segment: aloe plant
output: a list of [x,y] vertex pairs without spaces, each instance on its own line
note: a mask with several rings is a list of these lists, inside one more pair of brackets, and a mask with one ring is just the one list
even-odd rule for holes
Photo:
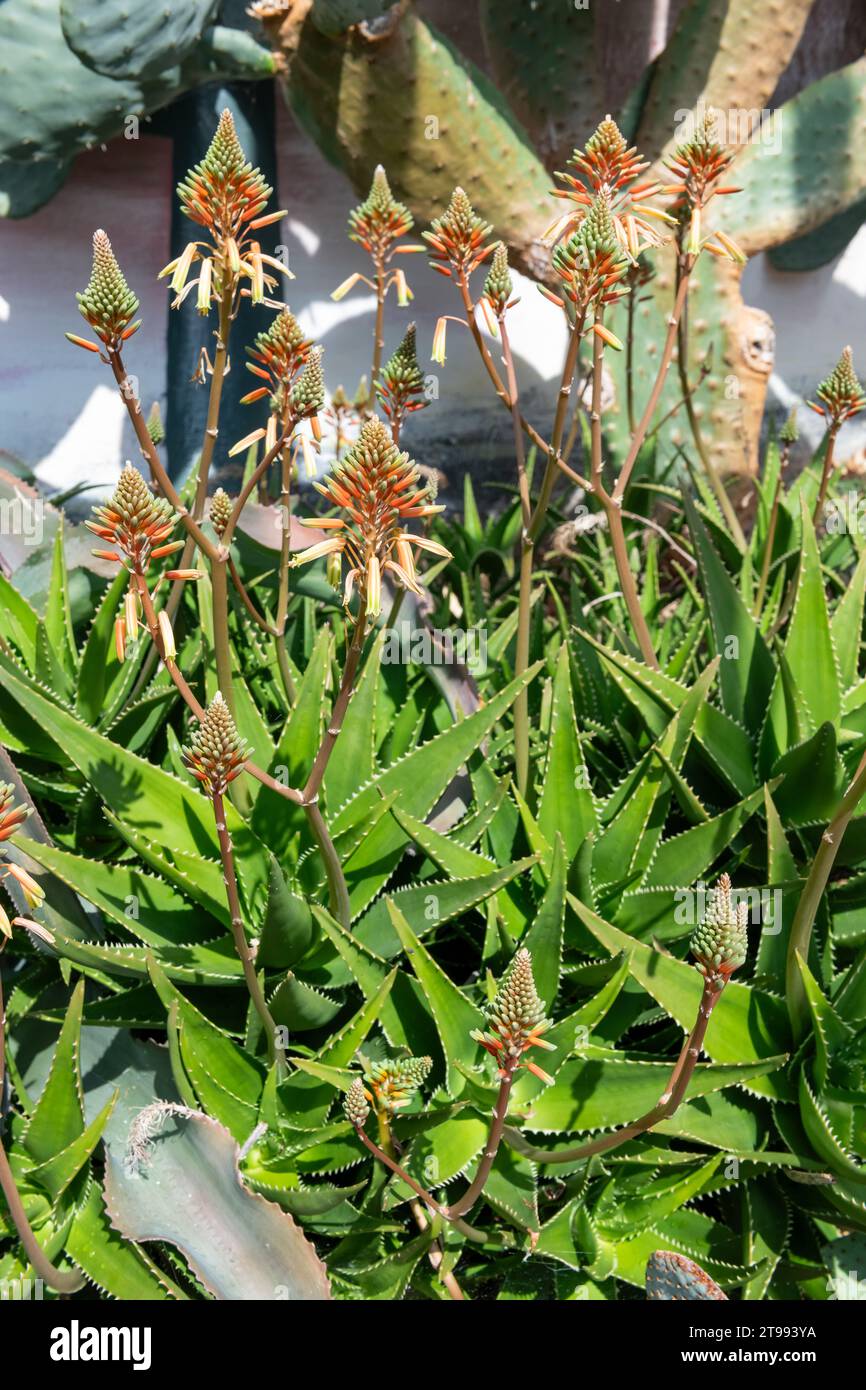
[[[209,150],[178,190],[196,239],[166,270],[179,311],[212,316],[217,348],[203,369],[211,408],[196,475],[177,488],[127,373],[139,332],[135,278],[99,231],[74,344],[115,377],[151,479],[130,466],[88,522],[96,553],[82,566],[82,530],[57,517],[43,554],[0,578],[0,938],[8,1099],[0,1135],[0,1279],[40,1275],[51,1292],[149,1299],[503,1298],[553,1288],[555,1297],[824,1298],[856,1264],[864,1227],[863,1036],[866,680],[862,657],[866,557],[830,443],[862,398],[848,357],[820,390],[829,436],[792,484],[784,470],[796,422],[769,437],[749,535],[733,536],[712,478],[698,471],[687,490],[653,480],[660,393],[619,491],[620,528],[608,524],[618,484],[598,467],[602,396],[585,428],[595,488],[577,522],[559,512],[560,445],[528,433],[508,369],[517,468],[500,512],[482,519],[470,481],[460,517],[442,511],[431,476],[405,452],[418,399],[414,334],[375,358],[375,393],[327,412],[324,362],[291,315],[255,233],[276,214],[226,115]],[[601,302],[625,283],[615,216],[598,192],[579,202],[561,254],[565,288],[584,298],[595,368],[613,345]],[[434,265],[485,268],[484,302],[506,336],[513,286],[506,256],[465,194],[453,197],[427,239]],[[217,444],[222,390],[240,297],[252,300],[263,326],[249,346],[251,433]],[[453,624],[485,634],[484,660],[472,669],[440,657]],[[693,196],[670,235],[727,250]],[[345,438],[338,463],[298,497],[328,430]],[[240,483],[212,490],[217,451],[246,459]],[[634,161],[606,122],[589,155]],[[687,170],[713,170],[721,154],[706,130]],[[399,614],[408,614],[417,657],[391,643]],[[539,517],[526,572],[526,502]]]

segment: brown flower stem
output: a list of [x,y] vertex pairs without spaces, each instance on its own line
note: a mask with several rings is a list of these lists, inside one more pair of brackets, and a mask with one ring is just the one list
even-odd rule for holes
[[280,503],[283,513],[276,620],[275,647],[281,678],[290,707],[295,704],[296,694],[289,666],[285,638],[289,600],[289,571],[291,555],[291,487],[292,461],[286,445],[281,456],[281,484]]
[[[157,654],[163,661],[173,682],[187,705],[197,720],[201,721],[205,712],[174,661],[165,661],[165,651],[152,600],[143,576],[136,576],[146,624]],[[246,771],[264,785],[298,805],[304,804],[301,791],[281,783],[249,759],[244,765]]]
[[110,364],[141,450],[149,465],[153,479],[179,515],[185,529],[209,560],[213,560],[218,554],[218,548],[202,530],[198,523],[181,499],[161,461],[157,450],[148,432],[139,399],[133,394],[130,380],[126,373],[120,352],[107,348]]
[[[0,1139],[0,1185],[11,1217],[26,1255],[36,1274],[47,1286],[61,1294],[71,1294],[81,1289],[86,1283],[85,1276],[77,1270],[67,1272],[58,1270],[48,1258],[38,1242],[27,1217],[3,1144]],[[2,982],[0,978],[0,1096],[5,1074],[5,1036],[6,1018]]]
[[854,776],[842,798],[834,816],[821,836],[821,840],[799,899],[789,934],[786,964],[786,1000],[795,1040],[799,1041],[804,1034],[808,1023],[808,1010],[802,980],[797,962],[798,955],[807,962],[815,918],[848,825],[866,791],[866,753],[864,753]]
[[634,388],[634,323],[636,303],[637,286],[632,285],[628,293],[627,308],[626,361],[626,379],[627,413],[629,434],[633,436],[636,428],[635,417]]
[[614,500],[621,501],[627,487],[633,468],[646,437],[666,380],[677,342],[678,325],[685,305],[691,272],[694,264],[694,257],[688,257],[682,272],[672,313],[668,323],[668,328],[657,375],[646,406],[631,440],[629,449],[619,474],[612,496]]
[[[532,513],[530,489],[526,470],[524,438],[520,421],[518,384],[504,312],[499,319],[508,392],[511,403],[515,455],[522,520],[519,580],[518,616],[514,677],[520,677],[528,668],[529,660],[531,605],[531,591],[534,555],[534,544],[530,532]],[[515,767],[518,788],[522,796],[526,796],[529,772],[529,711],[528,690],[523,689],[517,697],[514,706]]]
[[733,539],[739,550],[745,552],[746,540],[734,507],[707,449],[694,404],[694,393],[689,390],[688,373],[688,352],[685,311],[682,313],[677,329],[678,343],[678,370],[686,411],[693,440],[706,476],[714,493]]
[[753,613],[756,620],[760,618],[767,587],[772,553],[774,544],[781,496],[782,482],[780,477],[776,484],[765,543],[758,588],[753,608]]
[[218,327],[216,337],[216,347],[212,372],[204,437],[199,462],[193,514],[197,521],[203,517],[210,471],[218,435],[219,418],[223,386],[228,365],[228,343],[232,317],[234,295],[231,277],[225,276],[226,282],[219,303]]
[[[392,1160],[396,1160],[397,1153],[387,1114],[383,1111],[377,1111],[380,1144],[383,1150]],[[441,1281],[454,1301],[464,1301],[464,1295],[453,1272],[447,1272],[439,1276]],[[430,1224],[420,1200],[414,1200],[409,1203],[411,1213],[419,1230],[424,1233]],[[441,1240],[437,1237],[427,1253],[431,1266],[438,1272],[444,1259],[444,1250]],[[442,1218],[436,1217],[436,1221],[441,1224]]]
[[385,280],[385,269],[381,253],[375,257],[376,280],[376,293],[377,297],[369,399],[375,411],[375,389],[381,369],[381,360],[384,347],[384,308],[386,291]]
[[348,932],[351,928],[351,908],[348,889],[340,860],[318,803],[318,798],[308,801],[301,797],[300,804],[302,804],[312,833],[315,839],[324,864],[329,891],[329,904],[331,913]]
[[645,1132],[661,1121],[671,1117],[682,1103],[699,1058],[711,1014],[722,993],[726,980],[720,976],[705,977],[695,1024],[684,1043],[665,1090],[657,1105],[637,1120],[613,1132],[567,1150],[547,1151],[529,1144],[518,1130],[506,1127],[505,1140],[520,1153],[532,1161],[549,1165],[574,1162],[618,1147]]
[[141,602],[145,623],[155,649],[179,692],[187,705],[198,720],[202,720],[205,711],[177,666],[176,662],[167,658],[165,647],[150,592],[144,575],[137,571],[135,579]]
[[557,461],[560,453],[574,377],[577,367],[581,337],[584,323],[584,316],[582,313],[571,329],[557,400],[553,427],[545,471],[539,496],[529,526],[529,532],[533,542],[537,540],[544,523],[557,474]]
[[[647,622],[641,606],[634,576],[630,566],[623,522],[621,497],[617,499],[617,493],[609,494],[604,485],[603,470],[601,411],[604,341],[594,333],[591,420],[591,463],[592,491],[599,501],[607,519],[617,573],[631,624],[646,664],[654,669],[659,668]],[[602,314],[600,309],[596,321],[601,323]]]
[[366,599],[362,598],[359,607],[350,644],[347,653],[341,682],[328,725],[316,756],[306,784],[303,790],[304,803],[313,801],[317,796],[334,747],[339,736],[352,694],[363,647],[366,625]]
[[[466,314],[467,323],[486,370],[498,397],[505,408],[511,411],[512,404],[508,391],[497,370],[475,317],[475,306],[471,298],[466,272],[461,270],[458,283]],[[551,454],[551,446],[527,420],[520,414],[521,428],[527,436],[546,457]],[[568,467],[561,455],[557,453],[556,460],[557,466],[578,485],[588,487],[587,481]]]
[[278,1073],[286,1071],[286,1060],[284,1051],[277,1040],[275,1023],[266,1003],[244,928],[237,885],[232,843],[226,822],[225,807],[222,794],[216,791],[211,798],[213,807],[223,869],[224,880],[233,936],[237,953],[241,961],[250,998],[261,1020],[268,1042],[269,1059],[277,1064]]
[[446,1210],[447,1219],[455,1220],[466,1214],[482,1194],[497,1154],[504,1132],[508,1105],[518,1059],[506,1063],[506,1074],[501,1080],[499,1090],[487,1141],[475,1178],[463,1196]]
[[266,453],[244,485],[236,500],[221,539],[224,548],[229,546],[243,509],[258,483],[287,444],[293,430],[298,422],[294,415],[290,415],[284,423],[284,428],[277,441]]
[[813,525],[817,526],[820,520],[826,498],[829,482],[834,466],[835,443],[839,428],[839,424],[831,424],[827,433],[827,441],[822,470],[822,475],[817,499],[812,519]]
[[271,625],[258,610],[241,578],[233,558],[229,556],[228,563],[229,573],[236,592],[246,610],[251,618],[262,631],[275,638],[279,636],[277,628]]
[[371,1153],[406,1183],[435,1215],[450,1221],[470,1240],[477,1243],[487,1244],[486,1234],[470,1226],[461,1219],[449,1215],[448,1209],[444,1207],[405,1170],[396,1160],[392,1158],[368,1136],[362,1127],[355,1125],[354,1129],[358,1138]]

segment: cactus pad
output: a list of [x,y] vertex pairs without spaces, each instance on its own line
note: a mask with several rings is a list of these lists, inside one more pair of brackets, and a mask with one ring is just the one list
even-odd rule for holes
[[180,2],[131,5],[128,0],[60,0],[60,18],[64,36],[71,50],[89,69],[112,78],[138,78],[154,75],[181,62],[200,39],[203,29],[213,20],[219,0],[184,0]]
[[646,1294],[648,1300],[703,1301],[727,1301],[727,1296],[698,1264],[678,1253],[666,1251],[656,1251],[651,1255],[646,1267]]

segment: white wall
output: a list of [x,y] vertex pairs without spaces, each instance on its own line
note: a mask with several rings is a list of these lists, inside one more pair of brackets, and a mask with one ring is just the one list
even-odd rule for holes
[[[94,357],[66,343],[63,330],[77,331],[80,319],[74,297],[89,277],[90,235],[98,225],[107,229],[129,280],[142,302],[144,325],[128,347],[127,366],[139,377],[144,404],[164,395],[164,338],[168,291],[154,277],[168,258],[168,212],[172,193],[169,142],[147,135],[137,142],[120,140],[80,158],[65,189],[33,218],[0,227],[0,447],[31,464],[48,487],[65,488],[80,480],[108,483],[135,448],[107,369]],[[290,212],[284,235],[296,280],[288,286],[287,299],[310,333],[325,345],[326,382],[353,390],[361,373],[369,370],[373,299],[362,287],[335,306],[329,292],[353,270],[366,270],[364,253],[345,237],[346,215],[356,200],[345,177],[332,169],[281,108],[279,125],[280,198]],[[454,473],[487,466],[507,454],[510,425],[497,405],[467,333],[454,323],[449,326],[447,364],[440,369],[427,362],[437,315],[460,310],[454,290],[418,256],[403,260],[417,299],[408,312],[390,301],[386,324],[387,350],[394,349],[410,317],[417,319],[421,362],[439,377],[440,400],[413,418],[407,441],[418,457]],[[849,342],[866,376],[866,232],[864,228],[840,259],[819,271],[793,276],[774,271],[762,256],[747,268],[744,287],[746,302],[768,309],[775,320],[778,359],[771,389],[784,405],[815,386]],[[524,281],[513,334],[524,401],[541,425],[549,415],[565,337],[559,312]],[[847,432],[847,454],[866,437],[852,426]]]

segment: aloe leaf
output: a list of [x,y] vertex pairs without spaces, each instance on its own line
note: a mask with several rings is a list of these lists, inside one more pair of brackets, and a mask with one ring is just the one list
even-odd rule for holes
[[[296,702],[288,716],[269,768],[272,775],[292,786],[304,786],[320,741],[325,700],[325,687],[330,667],[331,634],[327,627],[320,631],[297,693]],[[303,812],[270,788],[263,786],[256,801],[250,827],[269,847],[278,860],[282,862],[292,838],[304,824]]]
[[820,1094],[829,1082],[833,1055],[845,1047],[853,1038],[853,1030],[837,1013],[826,997],[802,956],[797,951],[796,956],[811,1019],[815,1045],[814,1077]]
[[66,1250],[71,1259],[80,1267],[94,1285],[114,1298],[132,1301],[160,1301],[172,1294],[177,1297],[185,1297],[167,1276],[151,1267],[136,1246],[112,1229],[105,1213],[102,1188],[93,1182],[86,1201],[77,1212],[66,1240]]
[[376,767],[376,732],[377,710],[381,685],[381,662],[384,633],[380,631],[372,642],[345,716],[338,744],[327,768],[323,783],[327,804],[337,807],[348,801],[357,787],[364,784],[374,776]]
[[699,566],[716,651],[721,658],[720,683],[723,707],[728,715],[755,733],[763,721],[775,673],[772,659],[753,617],[711,543],[689,494],[684,494],[684,504]]
[[413,932],[393,901],[389,900],[389,909],[393,926],[399,937],[408,961],[421,986],[435,1022],[444,1057],[448,1092],[457,1097],[464,1088],[464,1078],[454,1065],[457,1060],[469,1065],[478,1060],[478,1046],[470,1036],[472,1031],[482,1029],[485,1017],[445,974]]
[[836,654],[842,691],[848,691],[858,681],[860,648],[863,629],[864,601],[866,597],[866,551],[860,555],[854,572],[830,620],[830,632],[832,647]]
[[94,1152],[114,1107],[117,1097],[116,1091],[99,1114],[76,1139],[51,1158],[28,1171],[28,1180],[37,1183],[51,1193],[53,1199],[57,1200],[78,1174]]
[[71,676],[77,671],[77,652],[74,637],[64,545],[64,520],[61,513],[60,523],[57,529],[53,550],[51,574],[44,620],[46,635],[67,676]]
[[85,1128],[78,1058],[79,1039],[84,998],[84,980],[79,980],[72,995],[64,1023],[59,1036],[47,1080],[24,1133],[24,1144],[27,1151],[37,1162],[44,1163],[60,1154],[80,1137]]
[[275,1023],[288,1029],[290,1033],[310,1031],[327,1026],[341,1010],[342,1002],[320,992],[299,978],[289,971],[267,1002]]
[[[401,1162],[406,1171],[419,1182],[434,1191],[461,1176],[471,1178],[474,1164],[483,1150],[489,1130],[489,1119],[468,1108],[455,1112],[448,1110],[442,1123],[435,1124],[435,1114],[425,1117],[424,1128],[412,1139],[410,1148]],[[386,1210],[413,1197],[412,1189],[396,1175],[388,1184],[384,1205]]]
[[205,918],[160,878],[143,872],[130,863],[113,863],[87,859],[19,835],[15,841],[28,858],[39,864],[139,940],[158,948],[164,945],[182,945],[212,939],[228,924],[227,909],[222,913],[222,922]]
[[88,634],[82,653],[76,693],[76,711],[86,724],[96,724],[104,713],[106,691],[122,669],[115,652],[114,633],[115,618],[130,581],[124,567],[109,586],[101,600]]
[[[781,1049],[790,1048],[790,1036],[786,1010],[783,1001],[755,988],[730,981],[713,1011],[703,1048],[714,1061],[744,1063],[776,1059]],[[631,974],[684,1029],[690,1030],[694,1024],[702,991],[702,978],[693,967],[652,950],[610,925],[569,894],[569,903],[588,929],[611,955],[628,950]],[[784,1100],[793,1099],[791,1083],[785,1073],[774,1072],[749,1079],[746,1088],[761,1094]]]
[[40,620],[38,615],[27,600],[10,582],[0,570],[0,633],[18,649],[29,670],[33,672],[35,668],[37,634]]
[[303,899],[289,890],[282,872],[275,858],[269,854],[269,885],[267,905],[256,960],[258,967],[287,969],[295,965],[307,952],[313,939],[313,918],[309,907]]
[[[421,937],[431,930],[470,911],[492,897],[513,880],[529,872],[536,861],[532,856],[491,872],[483,872],[446,881],[433,879],[395,890],[389,895],[417,936]],[[358,920],[353,927],[353,936],[370,950],[383,957],[392,957],[400,951],[401,946],[390,920],[386,899],[378,899]]]
[[653,1227],[698,1195],[715,1174],[722,1160],[722,1154],[717,1154],[683,1176],[665,1175],[657,1179],[646,1189],[632,1196],[625,1194],[610,1213],[599,1214],[598,1222],[600,1234],[609,1238],[628,1238],[649,1227]]
[[534,978],[539,996],[549,1010],[553,1005],[558,990],[562,959],[566,885],[566,862],[562,836],[556,835],[549,883],[533,920],[521,940],[520,945],[531,952]]
[[[427,816],[458,770],[480,746],[495,724],[507,711],[521,689],[525,688],[539,671],[541,665],[537,664],[502,691],[493,696],[481,710],[449,728],[381,772],[331,819],[331,834],[338,835],[373,814],[381,797],[398,791],[401,810],[421,820]],[[365,883],[360,885],[353,901],[353,909],[358,913],[371,902],[387,881],[400,858],[406,835],[392,816],[382,820],[372,833],[367,846],[367,855],[379,857],[379,871],[368,875]]]
[[[614,1128],[634,1120],[654,1107],[666,1090],[672,1067],[671,1061],[657,1062],[590,1044],[578,1050],[580,1055],[566,1063],[558,1072],[553,1086],[547,1086],[533,1100],[522,1116],[527,1129],[540,1133],[577,1133]],[[786,1059],[783,1055],[751,1063],[698,1063],[686,1097],[691,1100],[730,1085],[740,1085],[769,1074],[782,1066]]]
[[130,1241],[164,1240],[176,1246],[188,1260],[197,1278],[215,1298],[232,1300],[323,1300],[331,1297],[325,1268],[290,1215],[244,1186],[238,1168],[238,1147],[228,1131],[209,1117],[192,1113],[171,1116],[136,1174],[127,1174],[112,1147],[109,1153],[105,1185],[106,1206],[113,1227]]
[[541,831],[551,846],[558,832],[563,836],[569,862],[588,833],[598,831],[598,819],[590,782],[579,739],[572,694],[568,646],[564,642],[560,648],[553,684],[552,708],[546,760],[541,781],[536,819]]
[[[148,836],[157,835],[161,844],[218,860],[219,854],[212,809],[206,798],[166,772],[112,742],[42,696],[10,671],[4,668],[4,687],[22,707],[31,714],[60,745],[110,808],[119,817],[135,831]],[[232,806],[226,805],[227,822],[234,842],[240,875],[250,889],[264,883],[264,857],[259,843]]]
[[839,719],[841,678],[831,631],[819,554],[813,524],[803,501],[802,506],[802,544],[793,611],[788,625],[784,648],[784,654],[794,681],[801,694],[811,722],[806,732],[811,733],[826,721],[835,722]]
[[704,823],[693,827],[661,843],[649,868],[641,883],[643,889],[671,884],[689,886],[695,883],[727,848],[741,828],[764,802],[763,787],[733,807]]

